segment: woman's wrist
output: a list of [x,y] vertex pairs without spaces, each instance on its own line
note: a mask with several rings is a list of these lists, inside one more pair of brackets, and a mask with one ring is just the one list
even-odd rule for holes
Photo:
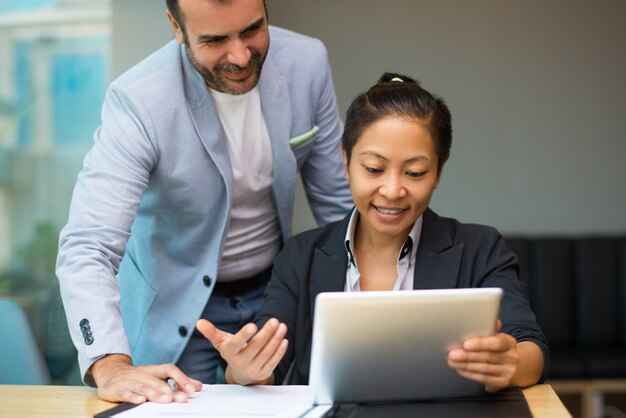
[[239,382],[233,375],[230,366],[227,366],[225,373],[225,379],[228,384],[254,385],[274,385],[275,379],[273,372],[268,378],[258,381],[244,382]]

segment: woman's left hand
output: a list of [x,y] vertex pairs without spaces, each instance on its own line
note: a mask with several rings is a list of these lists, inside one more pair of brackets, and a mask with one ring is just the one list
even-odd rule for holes
[[[465,378],[482,383],[488,392],[494,392],[509,387],[516,372],[520,358],[517,348],[517,343],[514,337],[503,333],[498,333],[490,336],[469,338],[462,343],[461,347],[450,350],[448,354],[448,365]],[[498,332],[502,322],[498,321]]]

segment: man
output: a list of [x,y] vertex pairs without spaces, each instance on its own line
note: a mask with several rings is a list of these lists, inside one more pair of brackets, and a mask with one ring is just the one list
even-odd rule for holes
[[[148,400],[157,402],[184,401],[204,383],[213,383],[220,358],[206,339],[193,328],[197,318],[205,318],[233,331],[252,319],[260,304],[272,261],[290,232],[296,171],[300,169],[311,207],[318,223],[323,224],[341,218],[352,205],[338,149],[342,129],[324,47],[319,41],[268,25],[264,0],[167,0],[167,15],[177,38],[111,83],[103,106],[101,127],[95,132],[93,149],[88,153],[74,191],[68,224],[61,233],[57,270],[72,338],[79,351],[79,363],[85,384],[96,385],[102,399],[138,403]],[[173,392],[164,381],[172,377],[181,390]]]

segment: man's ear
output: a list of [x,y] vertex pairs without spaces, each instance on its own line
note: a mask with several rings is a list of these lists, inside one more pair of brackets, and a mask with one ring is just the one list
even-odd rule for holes
[[184,38],[181,27],[180,26],[174,17],[169,10],[166,10],[166,15],[174,32],[176,39],[181,46],[184,42]]

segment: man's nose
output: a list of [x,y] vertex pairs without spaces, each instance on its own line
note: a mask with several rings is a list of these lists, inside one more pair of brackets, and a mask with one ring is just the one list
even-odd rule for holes
[[232,43],[230,50],[228,54],[228,62],[235,64],[241,67],[247,66],[251,57],[251,53],[246,43],[240,39],[235,39]]

